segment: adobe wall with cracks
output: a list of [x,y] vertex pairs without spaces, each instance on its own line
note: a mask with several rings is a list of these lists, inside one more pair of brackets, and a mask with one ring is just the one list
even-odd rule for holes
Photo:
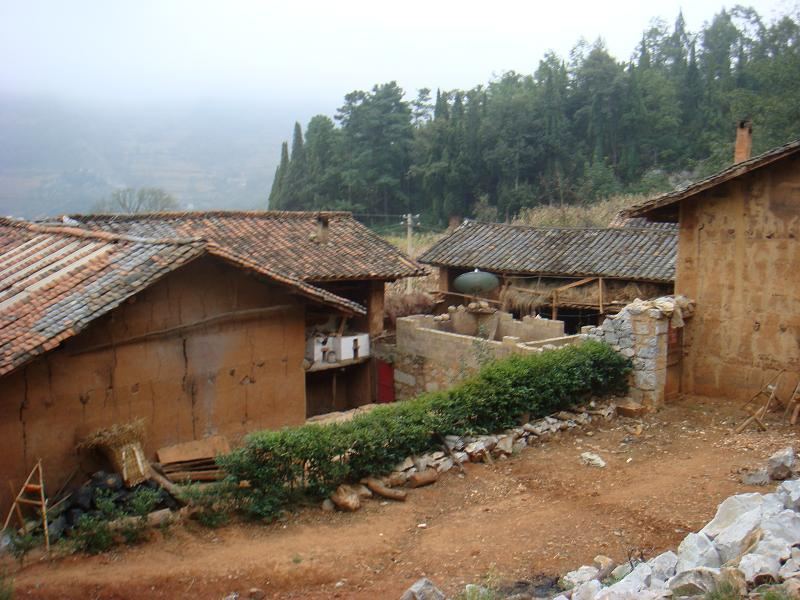
[[[143,418],[146,425],[145,451],[150,458],[158,447],[221,433],[234,440],[252,430],[302,424],[306,415],[304,356],[305,348],[305,308],[295,295],[288,294],[286,288],[257,280],[219,261],[203,258],[169,275],[97,321],[82,333],[0,380],[0,480],[13,480],[18,486],[38,459],[43,459],[47,490],[55,491],[74,468],[80,469],[76,480],[101,465],[90,455],[75,452],[75,445],[94,429]],[[118,343],[154,331],[173,328],[232,312],[273,307],[276,311],[243,319],[225,320],[171,334],[129,343]],[[0,495],[0,513],[7,508],[8,493]]]
[[[416,315],[397,319],[396,345],[382,354],[394,364],[395,395],[398,400],[411,398],[422,393],[444,390],[478,369],[482,363],[488,360],[505,357],[515,353],[519,354],[536,353],[570,344],[579,344],[583,338],[579,335],[549,337],[525,341],[519,337],[504,335],[500,341],[465,335],[440,330],[441,322],[431,315]],[[515,330],[533,336],[546,336],[556,332],[563,332],[563,322],[530,323],[514,321],[520,326]],[[501,314],[499,332],[514,330],[514,325]]]

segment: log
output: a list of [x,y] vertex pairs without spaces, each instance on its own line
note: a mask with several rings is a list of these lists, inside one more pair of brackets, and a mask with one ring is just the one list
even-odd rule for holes
[[179,486],[176,485],[165,477],[154,468],[150,468],[150,478],[157,483],[175,498],[177,502],[186,506],[187,502],[183,496],[183,493]]
[[437,469],[429,468],[423,471],[414,473],[409,477],[408,482],[409,487],[414,488],[425,486],[433,483],[437,481],[439,477]]
[[365,485],[376,495],[389,499],[397,501],[405,501],[407,496],[407,492],[403,490],[393,489],[387,486],[381,481],[375,478],[370,477],[365,479]]

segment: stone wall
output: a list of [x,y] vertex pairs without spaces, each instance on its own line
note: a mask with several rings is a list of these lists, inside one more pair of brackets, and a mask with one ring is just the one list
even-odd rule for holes
[[[491,359],[501,358],[514,354],[536,353],[570,344],[579,344],[582,340],[581,335],[561,336],[525,341],[515,336],[503,336],[501,340],[492,340],[440,330],[443,323],[431,315],[416,315],[397,319],[397,344],[391,351],[391,360],[394,365],[395,390],[397,399],[406,399],[423,393],[447,389],[455,383],[479,368],[481,363]],[[531,336],[534,330],[546,336],[549,331],[563,332],[563,322],[553,322],[548,326],[545,319],[529,319],[540,323],[516,322],[521,327],[527,324],[528,330],[518,330]],[[499,312],[501,325],[497,331],[511,331],[510,314],[507,319]]]
[[645,301],[636,301],[628,305],[615,316],[607,318],[600,327],[584,327],[581,332],[586,338],[601,341],[609,344],[619,353],[633,361],[633,371],[630,382],[630,396],[635,400],[651,408],[656,408],[664,404],[667,374],[668,336],[671,319],[674,326],[683,324],[681,318],[691,310],[691,305],[688,300],[681,298],[664,297],[655,300]]

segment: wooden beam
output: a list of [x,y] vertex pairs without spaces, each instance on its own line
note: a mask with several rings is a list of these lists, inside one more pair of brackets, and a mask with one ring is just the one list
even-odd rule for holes
[[604,285],[603,278],[598,278],[598,285],[599,307],[599,311],[601,315],[604,313]]
[[555,288],[555,292],[563,291],[574,287],[578,287],[584,285],[593,281],[599,278],[595,277],[589,277]]

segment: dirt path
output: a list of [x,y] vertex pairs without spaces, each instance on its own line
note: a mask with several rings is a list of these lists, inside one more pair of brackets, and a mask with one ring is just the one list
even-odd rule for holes
[[[434,486],[412,491],[405,504],[370,502],[358,514],[324,513],[315,508],[304,509],[287,522],[268,526],[236,525],[212,532],[191,524],[173,528],[166,536],[138,547],[98,557],[75,556],[29,565],[15,576],[19,598],[112,599],[145,598],[221,598],[228,593],[260,586],[271,598],[339,598],[368,599],[397,598],[415,579],[426,574],[450,595],[485,577],[510,583],[543,574],[557,575],[589,561],[600,552],[622,561],[630,553],[650,555],[676,546],[685,534],[709,521],[720,499],[748,488],[737,482],[739,470],[761,463],[770,452],[795,442],[794,429],[779,424],[766,433],[747,433],[733,438],[728,434],[741,413],[730,404],[689,398],[644,419],[644,429],[636,436],[635,421],[623,419],[595,427],[591,436],[584,432],[568,434],[492,466],[468,465],[466,478],[450,473]],[[609,464],[604,470],[580,465],[578,458],[582,451],[597,451]]]

